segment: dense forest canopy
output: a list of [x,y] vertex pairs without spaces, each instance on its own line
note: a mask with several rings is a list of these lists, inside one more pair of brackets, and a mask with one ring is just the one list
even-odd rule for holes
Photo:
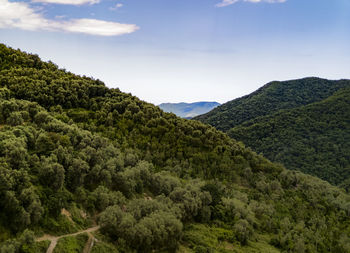
[[228,135],[242,142],[249,147],[273,161],[282,163],[289,169],[297,170],[317,176],[336,185],[340,185],[348,190],[350,189],[350,95],[350,80],[331,81],[317,78],[302,79],[284,82],[275,82],[268,84],[257,91],[245,97],[234,100],[220,107],[205,115],[201,116],[197,119],[211,124],[222,130],[227,131]]
[[262,117],[245,123],[230,130],[229,135],[242,141],[255,150],[262,153],[271,160],[281,162],[288,168],[315,175],[334,184],[343,184],[343,186],[350,190],[350,98],[350,84],[349,87],[341,90],[332,96],[320,102],[314,103],[304,107],[285,111],[268,116]]
[[[72,233],[92,226],[95,221],[101,226],[96,236],[100,237],[92,252],[328,252],[350,252],[350,196],[343,191],[321,180],[298,172],[285,170],[281,165],[272,163],[209,125],[176,117],[117,89],[108,89],[101,81],[75,75],[59,68],[52,63],[42,62],[38,56],[29,54],[0,45],[0,252],[45,252],[48,244],[34,240],[44,233],[59,235]],[[65,248],[82,248],[88,236],[83,235],[60,239],[55,252],[64,252]]]
[[196,119],[216,127],[216,128],[225,132],[247,121],[263,116],[272,114],[281,110],[295,108],[299,107],[320,101],[330,96],[340,89],[349,86],[349,80],[343,80],[335,81],[318,78],[306,78],[282,82],[276,81],[270,82],[251,94],[245,96],[228,102],[218,107],[207,113],[196,117]]

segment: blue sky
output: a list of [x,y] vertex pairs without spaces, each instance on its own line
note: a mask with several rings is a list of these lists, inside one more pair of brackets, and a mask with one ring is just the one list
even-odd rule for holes
[[0,0],[0,41],[12,47],[38,54],[45,60],[52,60],[61,67],[76,73],[101,79],[110,87],[119,87],[122,91],[130,92],[144,100],[157,104],[163,102],[226,101],[250,93],[269,81],[294,79],[309,76],[316,76],[333,79],[350,78],[350,0],[176,0]]

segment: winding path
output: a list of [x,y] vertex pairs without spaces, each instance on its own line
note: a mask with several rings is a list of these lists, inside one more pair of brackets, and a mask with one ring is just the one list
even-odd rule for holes
[[88,233],[89,237],[89,238],[84,249],[84,253],[88,253],[90,252],[94,242],[96,239],[91,235],[91,231],[92,232],[99,230],[100,226],[96,226],[83,230],[79,231],[75,233],[58,236],[54,236],[46,234],[45,235],[41,237],[36,239],[37,242],[48,240],[51,241],[50,245],[47,250],[46,253],[52,253],[57,244],[58,240],[65,237],[69,237],[78,235],[84,233]]

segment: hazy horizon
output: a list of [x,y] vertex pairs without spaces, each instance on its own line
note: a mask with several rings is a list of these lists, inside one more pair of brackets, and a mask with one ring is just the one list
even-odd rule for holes
[[263,1],[251,0],[238,1],[234,0],[180,0],[175,2],[160,0],[138,1],[134,0],[120,1],[106,0],[0,0],[0,32],[1,42],[13,47],[37,54],[44,60],[50,60],[74,73],[93,77],[104,81],[108,87],[117,87],[142,99],[155,104],[184,102],[213,101],[221,103],[249,94],[270,81],[280,81],[314,76],[329,79],[349,79],[350,53],[350,1],[344,0],[286,0]]

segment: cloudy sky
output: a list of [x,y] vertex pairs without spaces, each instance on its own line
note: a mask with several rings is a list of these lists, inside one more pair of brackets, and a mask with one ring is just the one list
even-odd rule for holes
[[309,76],[316,76],[333,79],[350,78],[350,0],[344,0],[96,0],[0,0],[0,42],[12,47],[38,54],[45,60],[51,60],[61,67],[76,73],[101,79],[110,87],[119,87],[122,91],[130,92],[144,100],[157,104],[164,102],[176,102],[213,101],[224,102],[251,92],[269,81],[293,79]]

